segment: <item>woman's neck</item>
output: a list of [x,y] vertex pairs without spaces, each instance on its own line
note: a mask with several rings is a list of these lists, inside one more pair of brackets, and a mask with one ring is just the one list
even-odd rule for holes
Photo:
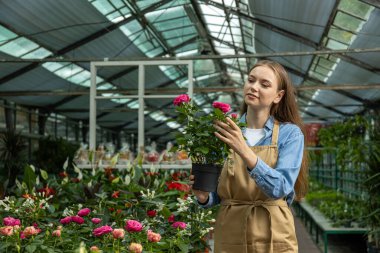
[[246,120],[247,126],[248,128],[259,129],[263,128],[269,117],[269,112],[265,111],[256,111],[250,110],[250,108],[247,109]]

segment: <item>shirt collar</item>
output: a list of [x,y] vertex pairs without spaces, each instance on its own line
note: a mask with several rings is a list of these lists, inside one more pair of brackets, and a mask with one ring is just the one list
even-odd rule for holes
[[[264,126],[265,131],[268,132],[266,131],[271,131],[273,130],[274,122],[274,117],[272,116],[270,116],[266,122]],[[241,116],[240,121],[241,123],[245,123],[246,124],[247,122],[246,117],[247,113],[245,113]]]

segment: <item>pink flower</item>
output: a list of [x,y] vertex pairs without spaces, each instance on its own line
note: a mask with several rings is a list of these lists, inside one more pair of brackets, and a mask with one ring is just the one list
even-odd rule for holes
[[37,229],[33,226],[28,226],[30,227],[26,227],[23,232],[23,235],[26,237],[35,235],[39,233],[40,231],[41,230]]
[[72,217],[71,216],[67,216],[69,217],[66,217],[60,220],[60,223],[64,225],[68,224],[72,221]]
[[84,219],[82,217],[78,216],[72,216],[71,219],[71,221],[76,223],[79,224],[83,224],[84,223]]
[[90,249],[91,252],[100,252],[99,248],[96,246],[91,246]]
[[148,210],[147,213],[148,216],[151,217],[155,217],[157,215],[157,211],[155,210]]
[[91,220],[93,224],[99,224],[102,220],[99,218],[92,218]]
[[129,250],[134,253],[141,253],[143,248],[142,249],[142,245],[138,243],[131,243],[129,247]]
[[155,233],[150,230],[149,231],[148,229],[147,234],[148,241],[153,242],[159,242],[161,238],[161,235],[159,233]]
[[112,227],[111,227],[107,225],[97,228],[95,228],[92,233],[95,237],[98,237],[105,234],[111,233],[113,231]]
[[6,227],[1,227],[0,230],[0,235],[9,236],[11,236],[13,233],[13,226],[4,226]]
[[186,228],[187,224],[186,226],[186,223],[177,221],[178,222],[174,222],[172,225],[173,228],[177,228],[182,229],[182,230]]
[[191,99],[190,98],[187,94],[182,94],[178,96],[174,99],[173,104],[176,106],[178,106],[184,103],[189,103]]
[[55,230],[52,232],[52,236],[55,237],[61,237],[61,230],[57,230],[59,229]]
[[174,214],[171,214],[168,218],[168,222],[171,223],[173,223],[175,221],[175,217]]
[[83,217],[88,215],[91,211],[89,208],[86,208],[79,210],[77,214],[78,216]]
[[114,239],[123,239],[125,235],[125,230],[121,228],[117,229],[114,229],[112,232]]
[[232,113],[230,114],[231,118],[236,119],[237,119],[238,115],[237,113]]
[[223,113],[226,113],[231,110],[231,106],[228,104],[220,102],[213,102],[212,106],[215,108],[216,108],[220,109]]
[[142,230],[142,224],[139,222],[135,220],[128,220],[126,223],[125,229],[129,232],[138,232]]
[[3,220],[3,224],[6,226],[11,226],[20,225],[21,223],[19,219],[16,219],[12,217],[5,217]]

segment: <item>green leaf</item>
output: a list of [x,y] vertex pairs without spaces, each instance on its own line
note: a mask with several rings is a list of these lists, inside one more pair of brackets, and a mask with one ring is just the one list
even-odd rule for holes
[[118,153],[112,157],[111,162],[111,166],[113,167],[117,164],[119,156],[119,153]]
[[204,154],[208,154],[209,152],[209,148],[205,147],[197,147],[195,150],[195,152],[200,152]]
[[25,248],[27,252],[31,253],[35,252],[36,248],[37,249],[36,245],[34,245],[30,244],[32,245],[27,245]]
[[24,168],[24,175],[23,182],[27,185],[29,192],[32,192],[32,190],[36,182],[36,178],[37,178],[35,173],[32,167],[33,166],[26,165]]
[[45,170],[41,169],[40,170],[41,177],[45,180],[49,179],[48,178],[48,174]]
[[183,243],[179,243],[176,245],[180,248],[181,252],[185,253],[189,252],[189,245]]
[[112,184],[116,184],[120,181],[120,177],[116,177],[116,178],[112,180]]
[[170,217],[171,213],[169,209],[168,208],[164,206],[162,210],[161,211],[162,215],[166,218]]

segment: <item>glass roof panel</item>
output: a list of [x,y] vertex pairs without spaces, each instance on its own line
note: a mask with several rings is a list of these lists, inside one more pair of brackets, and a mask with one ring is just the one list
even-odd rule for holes
[[34,59],[32,58],[38,59],[42,59],[52,54],[53,53],[41,47],[39,47],[39,48],[33,51],[22,56],[21,58],[28,59]]
[[140,9],[144,9],[156,3],[160,2],[160,0],[138,0],[140,1],[136,1],[136,3]]
[[180,44],[185,41],[197,36],[197,34],[191,34],[191,35],[180,37],[174,38],[176,39],[171,39],[167,40],[168,45],[172,47],[173,47]]
[[77,84],[81,83],[89,79],[91,75],[89,71],[82,71],[76,74],[71,76],[68,80],[69,81],[70,81]]
[[336,25],[350,31],[355,32],[360,31],[363,24],[363,21],[359,19],[345,13],[338,11],[335,18],[334,23]]
[[13,56],[18,57],[31,51],[39,47],[37,44],[23,37],[19,37],[19,38],[10,41],[0,46],[0,51]]
[[182,6],[178,6],[174,7],[165,9],[158,10],[145,14],[145,16],[148,20],[149,22],[153,23],[177,18],[187,16]]
[[196,29],[192,26],[187,26],[189,27],[178,27],[179,29],[167,31],[167,32],[164,31],[160,34],[162,34],[164,38],[168,39],[174,37],[175,37],[192,34],[197,34],[197,33]]
[[145,54],[149,57],[154,57],[163,53],[163,49],[161,47],[157,47],[159,48],[156,48],[152,50],[145,52]]
[[70,64],[69,62],[45,62],[47,63],[43,63],[42,66],[48,70],[52,72],[53,72]]
[[340,42],[347,44],[349,44],[357,37],[354,34],[340,29],[336,27],[331,27],[330,31],[329,29],[328,37]]
[[0,25],[0,45],[4,43],[8,42],[8,40],[13,39],[19,36],[6,28]]
[[347,49],[348,47],[348,45],[341,43],[331,39],[329,39],[327,45],[325,46],[331,49]]
[[121,31],[127,36],[129,36],[133,34],[142,30],[142,28],[140,24],[137,20],[134,20],[124,25],[120,26]]
[[114,11],[115,9],[110,3],[108,0],[96,0],[91,2],[98,10],[99,11],[104,15],[110,14],[109,13]]
[[83,71],[83,68],[79,66],[74,64],[70,64],[69,66],[66,66],[56,71],[55,70],[55,74],[65,79],[66,79],[71,76],[81,71]]
[[360,17],[364,19],[368,19],[368,16],[371,11],[372,11],[373,7],[367,4],[360,1],[345,0],[341,0],[339,4],[339,9],[340,9],[355,16]]
[[188,23],[190,22],[188,17],[181,17],[183,18],[179,18],[166,21],[157,23],[153,23],[154,27],[159,31],[165,31],[171,29],[178,29],[179,24],[181,24],[183,26],[190,24]]

